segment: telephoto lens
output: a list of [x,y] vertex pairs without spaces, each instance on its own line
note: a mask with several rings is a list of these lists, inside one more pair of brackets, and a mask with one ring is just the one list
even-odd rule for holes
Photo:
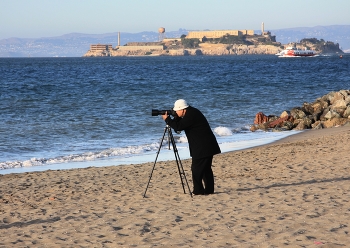
[[172,110],[162,110],[152,109],[152,116],[164,115],[167,111],[167,113],[168,115],[177,116],[176,113],[176,111]]

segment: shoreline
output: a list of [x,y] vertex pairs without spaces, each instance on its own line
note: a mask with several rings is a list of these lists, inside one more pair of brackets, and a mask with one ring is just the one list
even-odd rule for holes
[[343,126],[339,126],[330,128],[316,129],[309,129],[301,130],[303,131],[288,136],[280,139],[268,144],[266,144],[259,146],[245,149],[245,150],[252,149],[259,147],[274,145],[277,145],[285,143],[289,143],[307,140],[319,137],[320,136],[326,136],[337,135],[345,131],[346,131],[350,130],[350,125],[345,125]]
[[[131,154],[122,156],[110,157],[103,159],[76,161],[70,161],[58,163],[50,163],[39,165],[35,165],[0,169],[0,174],[23,173],[50,170],[65,170],[69,169],[93,167],[116,166],[121,165],[142,164],[150,162],[154,162],[157,150],[145,152],[137,154]],[[258,132],[243,134],[243,136],[237,135],[234,141],[230,141],[219,137],[220,141],[219,143],[222,152],[226,152],[240,150],[258,146],[268,144],[287,136],[293,135],[295,131],[277,132],[269,132],[261,131],[263,132]],[[162,149],[160,153],[157,161],[169,161],[175,159],[173,151],[166,149]],[[184,146],[180,143],[177,147],[181,159],[189,159],[190,157],[188,146]]]
[[[280,247],[290,245],[294,247],[346,247],[350,238],[350,226],[347,222],[350,216],[349,202],[350,194],[350,156],[347,148],[350,140],[350,126],[344,126],[318,130],[308,130],[265,145],[214,155],[213,166],[216,185],[214,195],[191,197],[183,192],[175,161],[162,161],[157,163],[145,199],[143,196],[153,163],[61,170],[51,170],[39,172],[0,175],[1,228],[0,247],[22,246],[35,247],[47,246],[52,247],[85,247],[90,246],[113,247],[128,247],[135,246],[146,247],[173,246],[196,247]],[[182,163],[191,188],[190,159],[184,159]]]

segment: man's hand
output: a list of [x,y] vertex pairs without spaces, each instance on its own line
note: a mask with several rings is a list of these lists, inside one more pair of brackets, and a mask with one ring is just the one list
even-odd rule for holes
[[167,116],[168,118],[168,113],[166,111],[164,115],[162,115],[163,120],[166,120]]

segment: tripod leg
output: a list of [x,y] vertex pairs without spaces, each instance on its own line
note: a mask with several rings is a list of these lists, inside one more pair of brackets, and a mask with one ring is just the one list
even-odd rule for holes
[[162,138],[160,142],[160,143],[157,153],[154,164],[153,165],[149,178],[145,191],[143,197],[147,196],[146,195],[147,190],[149,186],[152,176],[153,172],[155,168],[156,163],[160,152],[160,150],[162,146],[165,135],[167,131],[167,128],[165,128],[164,131]]
[[[178,169],[180,174],[180,177],[182,182],[183,188],[185,187],[184,182],[185,182],[189,193],[192,198],[193,196],[191,190],[186,177],[183,167],[182,163],[179,157],[178,158],[177,165],[178,165]],[[185,190],[184,188],[184,193],[186,193]],[[178,154],[177,154],[178,157],[179,156]]]
[[168,128],[168,133],[170,137],[171,142],[172,144],[175,157],[177,165],[180,178],[184,192],[185,193],[186,193],[185,186],[185,182],[186,184],[191,197],[193,197],[192,193],[189,186],[181,160],[179,155],[178,152],[174,138],[172,134],[171,128],[169,126]]

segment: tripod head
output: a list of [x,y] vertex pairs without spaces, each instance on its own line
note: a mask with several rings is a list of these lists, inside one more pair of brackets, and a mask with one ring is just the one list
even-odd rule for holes
[[[171,132],[171,127],[167,124],[166,123],[166,128],[170,130]],[[175,131],[174,129],[175,133],[180,134],[181,134],[181,131]]]

